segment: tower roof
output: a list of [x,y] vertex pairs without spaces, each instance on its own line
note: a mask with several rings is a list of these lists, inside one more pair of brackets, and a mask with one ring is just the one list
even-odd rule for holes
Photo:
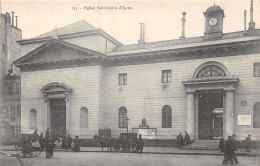
[[220,6],[215,5],[210,7],[206,10],[206,13],[210,13],[221,12],[222,10]]

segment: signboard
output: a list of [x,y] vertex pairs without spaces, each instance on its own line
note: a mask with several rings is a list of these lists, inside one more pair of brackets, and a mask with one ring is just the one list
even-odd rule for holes
[[141,134],[143,139],[156,139],[157,137],[157,129],[155,128],[141,129],[143,128],[133,128],[133,132],[135,132],[139,134],[137,135]]
[[238,115],[238,119],[237,117],[238,121],[238,125],[251,125],[251,114],[248,114],[244,115]]

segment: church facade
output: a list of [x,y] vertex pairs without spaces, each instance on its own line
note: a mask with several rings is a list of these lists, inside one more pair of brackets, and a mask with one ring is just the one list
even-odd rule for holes
[[124,45],[102,30],[92,26],[85,21],[81,21],[59,29],[55,32],[49,32],[35,38],[18,41],[22,50],[22,56],[13,63],[21,69],[21,134],[32,134],[36,128],[43,133],[49,126],[53,135],[60,136],[65,134],[78,135],[82,139],[91,139],[101,129],[111,129],[111,137],[118,137],[120,133],[131,132],[137,132],[147,139],[175,139],[180,132],[188,132],[192,139],[212,140],[236,134],[238,139],[243,139],[250,133],[253,140],[260,140],[260,93],[259,89],[260,79],[260,29],[252,28],[252,22],[249,30],[223,34],[223,27],[224,11],[218,6],[213,5],[204,12],[205,20],[205,36],[190,38],[183,37],[179,39],[157,42],[145,43],[143,38],[139,39],[139,44]]

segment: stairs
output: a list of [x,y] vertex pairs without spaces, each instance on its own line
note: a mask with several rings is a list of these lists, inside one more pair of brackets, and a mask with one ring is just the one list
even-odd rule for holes
[[216,150],[220,148],[218,148],[219,142],[219,140],[195,140],[193,143],[183,147],[183,149],[187,149],[200,150]]

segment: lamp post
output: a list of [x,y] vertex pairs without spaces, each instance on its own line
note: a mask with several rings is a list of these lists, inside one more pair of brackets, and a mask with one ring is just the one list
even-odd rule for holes
[[14,74],[12,69],[10,69],[9,71],[8,69],[8,74],[6,75],[7,85],[8,92],[11,97],[12,91],[14,88],[14,86],[15,74]]
[[129,152],[128,139],[128,121],[131,120],[127,117],[125,117],[125,119],[127,127],[127,133],[126,137],[127,147],[127,151]]

